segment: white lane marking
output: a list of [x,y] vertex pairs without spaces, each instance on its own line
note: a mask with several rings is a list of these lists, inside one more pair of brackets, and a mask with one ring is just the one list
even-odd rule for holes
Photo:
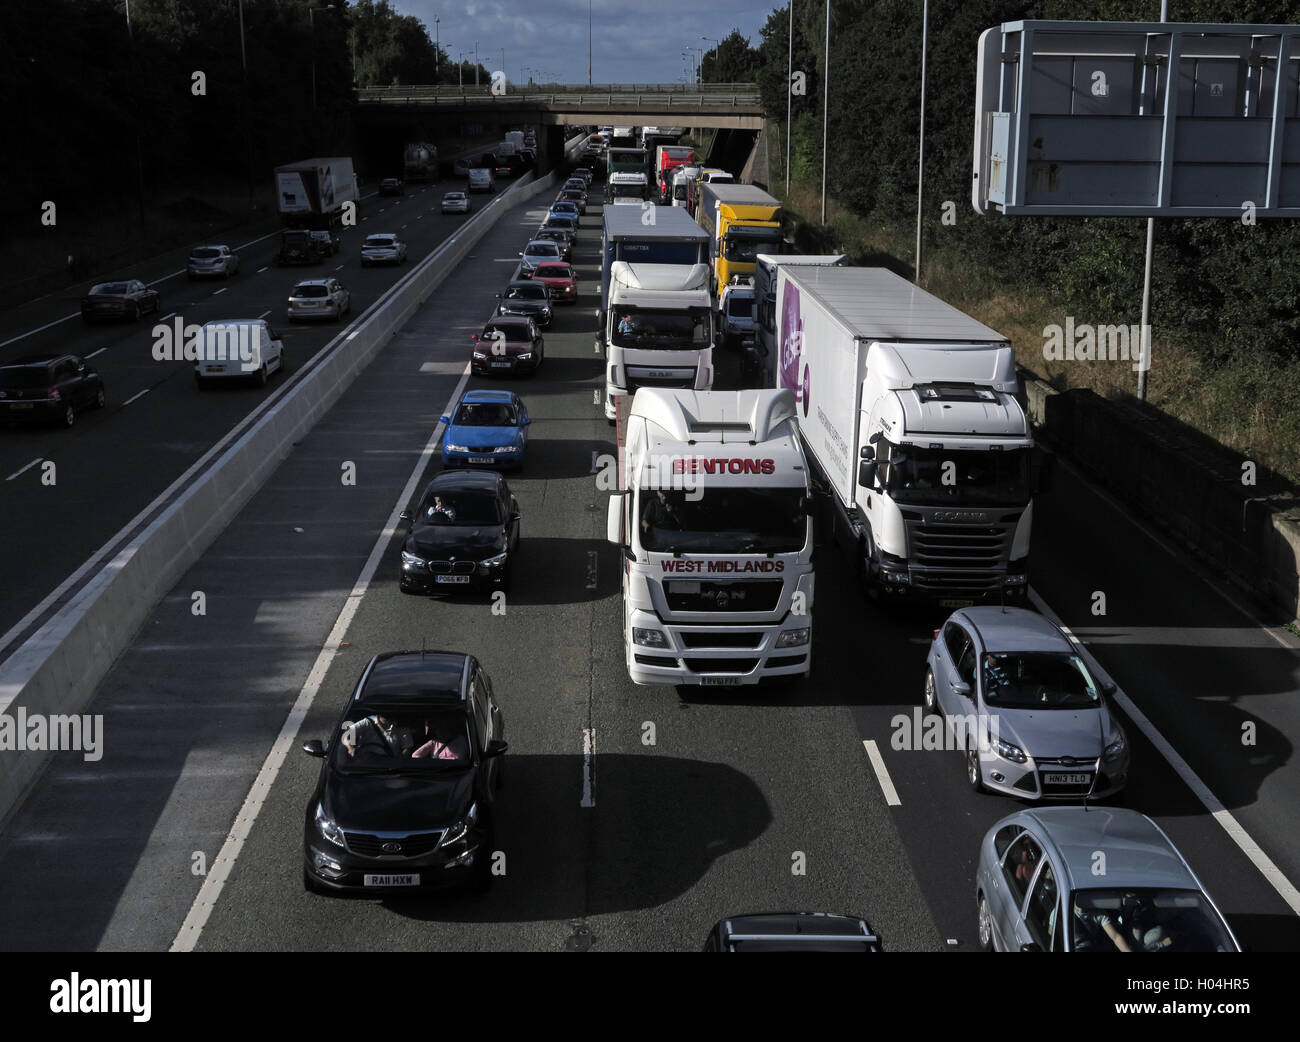
[[45,330],[76,317],[80,312],[54,320],[34,329],[27,331],[2,342],[0,342],[0,348],[8,345]]
[[258,269],[256,273],[262,273],[271,269],[269,265]]
[[268,317],[272,311],[268,310],[259,315],[259,319],[264,319]]
[[85,356],[86,359],[90,359],[107,350],[107,347],[101,347],[95,351]]
[[177,312],[174,311],[156,320],[161,323],[167,321],[167,320],[176,316]]
[[594,754],[595,740],[595,728],[583,728],[583,791],[580,806],[584,808],[590,808],[595,806],[592,772],[592,758]]
[[128,405],[147,394],[150,389],[146,388],[126,400],[122,404],[124,406]]
[[[407,482],[318,655],[219,852],[171,946],[173,952],[193,950],[241,851],[335,656],[343,641],[385,552],[399,524],[399,515],[415,495],[421,477],[434,453],[444,427],[440,419],[416,461]],[[468,382],[469,366],[468,361],[443,413],[450,414]]]
[[[1295,913],[1300,914],[1300,892],[1265,853],[1145,715],[1116,683],[1113,699],[1143,734],[1161,754],[1221,827]],[[1104,681],[1115,683],[1088,649],[1061,621],[1061,620],[1031,586],[1028,597],[1040,613],[1062,629],[1092,670]]]
[[337,266],[334,270],[337,271],[341,271],[345,267],[345,263],[341,263],[341,264]]
[[586,589],[591,590],[595,590],[597,586],[598,555],[596,551],[588,551],[587,582]]
[[876,742],[872,740],[863,740],[863,745],[867,753],[877,777],[878,782],[889,806],[900,806],[901,802]]
[[210,295],[214,296],[218,295],[227,291],[229,287],[224,287],[215,291]]
[[43,461],[43,458],[37,458],[32,461],[17,471],[7,477],[5,481],[11,481],[33,467],[39,464]]

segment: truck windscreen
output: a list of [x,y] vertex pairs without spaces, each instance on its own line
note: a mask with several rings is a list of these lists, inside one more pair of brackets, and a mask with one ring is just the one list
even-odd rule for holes
[[647,309],[615,314],[613,342],[615,346],[640,349],[697,349],[707,345],[706,318],[701,314],[694,315],[677,311],[660,311]]
[[760,232],[752,232],[741,235],[728,234],[725,241],[725,259],[746,263],[755,263],[758,254],[769,254],[780,251],[773,249],[773,245],[782,243],[782,232],[778,229],[767,229]]
[[806,516],[801,506],[804,490],[799,487],[760,488],[746,487],[705,487],[701,494],[680,489],[640,491],[637,505],[641,542],[646,551],[727,554],[747,553],[794,553],[803,549],[807,536]]
[[923,448],[912,445],[898,446],[883,442],[887,449],[888,459],[881,457],[883,481],[896,502],[923,505],[944,505],[959,504],[971,506],[1004,505],[1024,506],[1029,500],[1029,449],[996,452]]

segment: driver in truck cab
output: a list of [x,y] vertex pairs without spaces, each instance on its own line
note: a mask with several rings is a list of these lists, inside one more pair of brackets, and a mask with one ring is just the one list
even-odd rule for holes
[[653,528],[668,528],[677,529],[681,527],[681,519],[676,507],[668,501],[666,494],[663,490],[655,490],[654,494],[648,497],[643,509],[641,522],[643,533],[648,533]]

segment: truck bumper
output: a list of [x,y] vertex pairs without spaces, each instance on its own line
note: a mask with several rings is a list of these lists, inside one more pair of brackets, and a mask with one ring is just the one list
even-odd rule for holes
[[[781,624],[740,624],[726,623],[681,625],[662,622],[650,613],[639,611],[633,614],[632,629],[652,629],[663,633],[667,647],[651,646],[628,642],[627,665],[630,680],[639,685],[743,686],[807,676],[811,668],[811,616],[789,617]],[[806,630],[806,639],[798,645],[777,647],[780,634],[794,630]]]

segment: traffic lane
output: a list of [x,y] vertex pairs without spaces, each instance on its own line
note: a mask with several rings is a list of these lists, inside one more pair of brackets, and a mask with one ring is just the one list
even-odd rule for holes
[[[0,911],[9,948],[166,950],[203,880],[191,866],[211,866],[225,835],[366,558],[464,368],[443,318],[427,307],[408,329],[416,335],[397,338],[361,376],[160,605],[142,633],[106,678],[88,712],[105,715],[106,752],[92,773],[79,761],[51,766],[0,838]],[[356,466],[355,485],[342,480],[347,462]],[[87,841],[100,851],[93,860],[82,857]],[[202,594],[203,615],[195,615],[195,594]]]
[[[369,268],[360,272],[359,237],[356,253],[332,258],[338,264],[272,270],[256,280],[235,278],[227,293],[216,295],[207,290],[187,296],[170,327],[226,318],[267,316],[285,341],[285,371],[274,376],[267,390],[218,386],[200,393],[192,381],[192,363],[154,360],[152,326],[137,325],[91,362],[103,375],[110,404],[106,410],[81,414],[72,432],[46,427],[16,428],[0,437],[0,476],[12,475],[38,458],[56,463],[53,486],[47,472],[36,466],[0,487],[6,509],[0,513],[0,534],[30,565],[0,593],[0,632],[7,631],[209,448],[289,378],[409,269]],[[301,277],[319,277],[340,266],[345,270],[340,276],[355,295],[351,319],[340,323],[289,324],[285,319],[286,294]],[[428,252],[460,225],[427,222],[417,238],[420,250]],[[73,509],[79,502],[94,506],[89,514]]]
[[[1282,645],[1183,565],[1185,558],[1158,545],[1062,461],[1053,490],[1036,505],[1034,583],[1037,590],[1294,885],[1300,882],[1300,837],[1294,829],[1295,806],[1300,805],[1300,770],[1293,747],[1300,730],[1300,659],[1294,638],[1281,633]],[[1080,546],[1087,546],[1092,563],[1086,570],[1077,568]],[[1094,604],[1103,607],[1106,613],[1094,615]]]

